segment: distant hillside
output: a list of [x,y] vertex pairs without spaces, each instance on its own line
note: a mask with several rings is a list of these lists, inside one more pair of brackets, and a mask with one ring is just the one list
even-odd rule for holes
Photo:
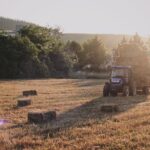
[[117,47],[118,43],[120,43],[120,41],[124,38],[122,37],[126,37],[126,39],[130,39],[131,35],[123,35],[107,34],[76,34],[70,33],[72,34],[66,33],[68,34],[63,34],[63,39],[65,42],[69,40],[72,41],[76,41],[80,43],[82,43],[88,40],[89,39],[94,38],[96,36],[101,40],[102,40],[106,48],[111,49]]
[[[98,36],[100,40],[102,40],[106,48],[111,49],[115,48],[115,46],[116,48],[119,42],[120,44],[120,41],[124,38],[122,37],[126,37],[126,39],[130,39],[131,37],[131,35],[123,35],[119,34],[121,35],[113,34],[84,34],[78,33],[80,34],[74,33],[65,33],[62,38],[64,42],[68,41],[68,40],[72,41],[76,41],[82,44],[83,42],[88,41],[86,40],[96,37],[94,36]],[[10,30],[17,31],[24,26],[29,25],[34,23],[31,23],[23,21],[11,19],[8,18],[0,17],[0,30]],[[145,40],[147,38],[143,38],[145,42]]]
[[[96,35],[104,44],[104,46],[110,50],[114,48],[116,48],[123,38],[124,37],[127,39],[125,40],[130,40],[130,37],[131,39],[133,35],[129,35],[117,34],[92,34],[76,33],[67,33],[63,34],[63,37],[62,37],[64,41],[65,42],[69,40],[70,41],[75,41],[80,43],[81,44],[88,40],[89,39],[94,38]],[[146,44],[149,38],[150,37],[146,37],[140,36],[144,42]]]
[[32,24],[33,23],[30,23],[23,21],[16,20],[2,17],[0,17],[0,30],[10,30],[17,31],[18,30],[24,26]]

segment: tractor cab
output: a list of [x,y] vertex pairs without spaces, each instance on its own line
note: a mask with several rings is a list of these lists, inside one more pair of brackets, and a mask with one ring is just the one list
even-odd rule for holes
[[129,66],[113,66],[111,72],[110,83],[113,84],[117,84],[121,85],[124,84],[128,84],[130,82],[131,74],[131,67]]
[[111,70],[111,73],[109,81],[110,82],[106,82],[103,90],[103,95],[106,96],[112,95],[115,96],[119,93],[123,93],[124,96],[129,96],[129,94],[134,95],[136,94],[136,90],[134,85],[134,89],[132,85],[131,87],[131,82],[133,83],[132,71],[130,66],[113,66]]

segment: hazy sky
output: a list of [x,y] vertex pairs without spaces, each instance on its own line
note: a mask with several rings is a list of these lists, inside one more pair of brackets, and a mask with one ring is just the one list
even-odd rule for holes
[[148,35],[150,34],[150,0],[0,0],[0,16],[8,17],[16,19],[19,19],[32,22],[41,25],[48,26],[46,25],[53,26],[60,26],[63,32],[80,33],[112,33],[119,34],[117,33],[129,34],[133,34],[137,31],[139,34]]

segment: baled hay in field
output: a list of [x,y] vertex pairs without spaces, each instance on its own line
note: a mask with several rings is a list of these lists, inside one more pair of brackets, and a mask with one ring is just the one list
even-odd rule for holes
[[28,113],[28,122],[33,123],[44,123],[49,122],[56,119],[56,112],[54,111],[48,111],[38,110],[34,110]]
[[18,99],[17,105],[18,107],[22,107],[26,106],[31,105],[31,99],[20,99],[19,101]]
[[28,91],[23,91],[23,96],[30,96],[31,95],[32,96],[37,95],[37,91],[35,90],[26,90]]
[[[140,149],[149,150],[150,144],[149,145],[150,137],[150,106],[149,104],[150,100],[149,96],[143,96],[141,95],[133,97],[102,97],[102,89],[105,82],[104,80],[65,79],[49,79],[45,80],[27,80],[5,81],[0,81],[0,118],[5,119],[10,121],[10,123],[0,127],[0,137],[6,137],[6,140],[0,138],[1,143],[0,145],[0,149],[5,150],[25,149],[32,150],[83,150],[87,149],[91,150],[95,148],[103,150],[115,150],[122,149],[120,150]],[[57,111],[57,119],[50,122],[41,124],[27,123],[27,114],[35,109],[46,110],[53,110]],[[32,97],[32,105],[30,105],[21,109],[14,109],[13,105],[16,105],[16,98],[22,91],[28,89],[36,89],[38,92],[38,96]],[[106,113],[101,111],[101,106],[112,103],[119,106],[119,112]]]
[[119,106],[114,104],[106,104],[102,106],[101,107],[101,111],[103,112],[107,112],[105,113],[110,112],[108,113],[113,112],[118,112],[119,110]]

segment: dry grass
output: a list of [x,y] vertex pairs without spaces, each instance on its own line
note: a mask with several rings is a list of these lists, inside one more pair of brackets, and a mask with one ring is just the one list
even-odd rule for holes
[[[86,80],[80,79],[76,80],[68,79],[51,79],[47,80],[28,80],[6,81],[0,81],[0,119],[5,119],[10,122],[0,127],[0,149],[4,150],[6,149],[10,150],[14,149],[23,150],[21,149],[52,150],[66,149],[69,150],[84,149],[99,150],[99,149],[110,150],[145,149],[150,149],[150,98],[143,96],[130,97],[126,98],[121,96],[105,98],[102,97],[102,88],[105,80]],[[27,112],[36,109],[43,109],[56,110],[58,116],[56,121],[53,121],[48,124],[35,125],[27,123]],[[16,108],[17,99],[21,97],[22,90],[29,90],[34,89],[38,91],[38,96],[31,97],[33,102],[32,105],[21,108]],[[100,109],[102,105],[111,103],[119,105],[121,111],[117,113],[102,113]]]

